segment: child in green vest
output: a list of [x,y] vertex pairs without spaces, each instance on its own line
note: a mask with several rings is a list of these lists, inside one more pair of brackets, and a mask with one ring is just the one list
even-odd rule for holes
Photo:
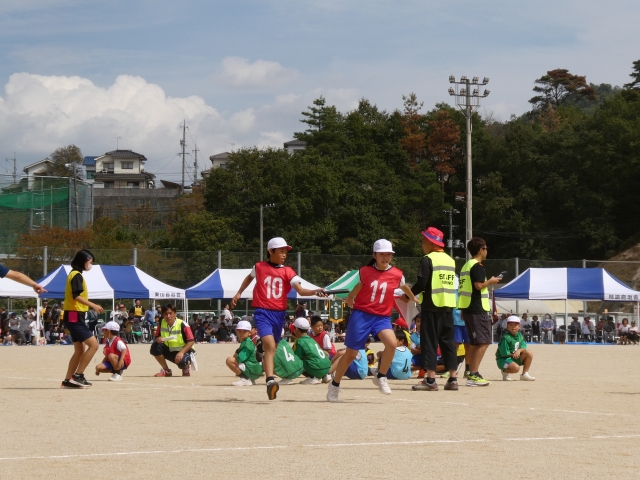
[[283,385],[292,384],[294,379],[300,376],[304,369],[302,360],[296,355],[286,339],[282,339],[278,344],[274,358],[274,373],[282,379],[278,381],[279,385]]
[[249,321],[239,321],[236,327],[236,331],[240,345],[233,356],[227,358],[226,364],[240,379],[231,384],[235,386],[246,386],[255,385],[255,380],[262,375],[262,367],[256,358],[256,348],[251,338],[251,331],[252,327]]
[[507,329],[500,341],[496,353],[496,360],[498,367],[502,372],[503,381],[511,381],[510,373],[518,373],[522,365],[523,369],[520,379],[524,381],[534,381],[535,377],[531,376],[528,372],[532,362],[533,354],[527,350],[527,345],[523,336],[520,332],[520,320],[518,316],[513,315],[507,318]]
[[294,334],[296,338],[293,347],[295,355],[302,360],[304,369],[303,373],[307,378],[299,383],[304,384],[312,384],[327,383],[332,380],[329,375],[329,371],[331,367],[331,362],[328,355],[318,344],[315,340],[308,336],[308,331],[310,327],[309,321],[305,318],[297,318],[294,322]]

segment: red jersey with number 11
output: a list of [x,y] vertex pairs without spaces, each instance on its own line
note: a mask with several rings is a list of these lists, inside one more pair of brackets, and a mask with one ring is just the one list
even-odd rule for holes
[[396,267],[392,267],[384,271],[380,271],[374,266],[365,266],[360,269],[360,282],[362,286],[355,299],[353,308],[371,314],[385,316],[391,316],[394,303],[394,290],[404,284],[402,271]]
[[287,307],[287,296],[292,288],[292,284],[299,283],[300,279],[292,268],[287,266],[279,266],[275,267],[266,261],[258,262],[254,267],[254,276],[256,283],[253,292],[253,297],[252,306],[255,308],[262,308],[271,310],[284,311]]

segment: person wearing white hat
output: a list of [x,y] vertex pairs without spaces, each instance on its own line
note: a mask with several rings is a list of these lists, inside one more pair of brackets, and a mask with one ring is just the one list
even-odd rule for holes
[[250,273],[243,281],[238,291],[230,303],[234,307],[244,291],[255,279],[252,305],[255,310],[254,319],[258,333],[261,338],[264,352],[263,365],[267,386],[267,393],[269,400],[274,400],[279,389],[274,374],[274,358],[277,346],[281,338],[286,316],[288,295],[293,288],[300,296],[325,296],[324,289],[311,290],[301,287],[302,280],[292,268],[284,265],[288,252],[292,249],[282,237],[275,237],[268,241],[268,248],[269,260],[256,263]]
[[520,332],[520,318],[514,315],[507,317],[507,329],[504,333],[498,345],[496,352],[496,360],[498,368],[501,370],[504,381],[511,381],[510,373],[518,373],[521,365],[524,368],[520,377],[521,381],[534,381],[535,377],[531,376],[528,372],[532,362],[533,354],[527,350],[527,345],[523,335]]
[[337,365],[333,379],[328,385],[327,402],[339,402],[340,382],[347,369],[356,358],[360,350],[364,349],[369,336],[377,336],[385,345],[378,372],[372,381],[384,395],[392,394],[387,382],[387,374],[395,353],[397,342],[390,319],[394,303],[394,290],[400,287],[409,299],[418,303],[418,299],[413,294],[405,282],[403,272],[390,264],[394,253],[391,242],[385,239],[378,239],[373,246],[373,259],[359,270],[359,281],[346,298],[346,303],[353,309],[350,317],[345,340],[346,351]]
[[299,383],[309,385],[319,384],[328,374],[331,367],[331,361],[328,354],[308,334],[310,327],[309,321],[306,318],[300,317],[294,320],[294,335],[296,339],[293,346],[293,350],[295,355],[302,360],[303,366],[303,375],[308,378]]
[[256,357],[256,349],[255,345],[251,339],[252,324],[246,320],[240,320],[236,327],[236,332],[240,346],[232,356],[226,359],[226,364],[231,371],[241,378],[231,384],[237,386],[248,386],[255,385],[255,380],[261,376],[263,371],[262,367]]
[[109,321],[102,327],[105,343],[103,350],[104,358],[102,362],[95,367],[95,375],[106,372],[113,372],[109,379],[111,381],[120,381],[122,378],[122,372],[129,367],[131,361],[130,352],[125,342],[119,336],[120,327],[116,321]]

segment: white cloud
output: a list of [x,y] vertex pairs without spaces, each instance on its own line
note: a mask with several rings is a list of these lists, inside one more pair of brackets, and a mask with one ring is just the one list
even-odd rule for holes
[[280,86],[295,80],[298,76],[297,70],[285,68],[279,63],[274,61],[258,60],[253,63],[249,63],[247,59],[239,57],[227,57],[222,60],[222,65],[220,70],[214,77],[216,82],[220,85],[235,88],[247,88],[251,89],[260,88],[270,88]]

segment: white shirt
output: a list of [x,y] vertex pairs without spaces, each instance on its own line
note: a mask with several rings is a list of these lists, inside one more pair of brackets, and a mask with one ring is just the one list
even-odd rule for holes
[[39,334],[40,330],[40,326],[38,321],[36,320],[35,320],[31,322],[29,326],[32,335],[36,335]]
[[[126,351],[127,348],[125,344],[122,340],[119,339],[116,345],[116,349],[120,352],[122,352]],[[115,337],[114,338],[114,339],[109,340],[107,339],[109,346],[111,346]]]
[[582,333],[585,334],[592,334],[594,331],[594,326],[592,322],[587,323],[585,320],[582,325]]

